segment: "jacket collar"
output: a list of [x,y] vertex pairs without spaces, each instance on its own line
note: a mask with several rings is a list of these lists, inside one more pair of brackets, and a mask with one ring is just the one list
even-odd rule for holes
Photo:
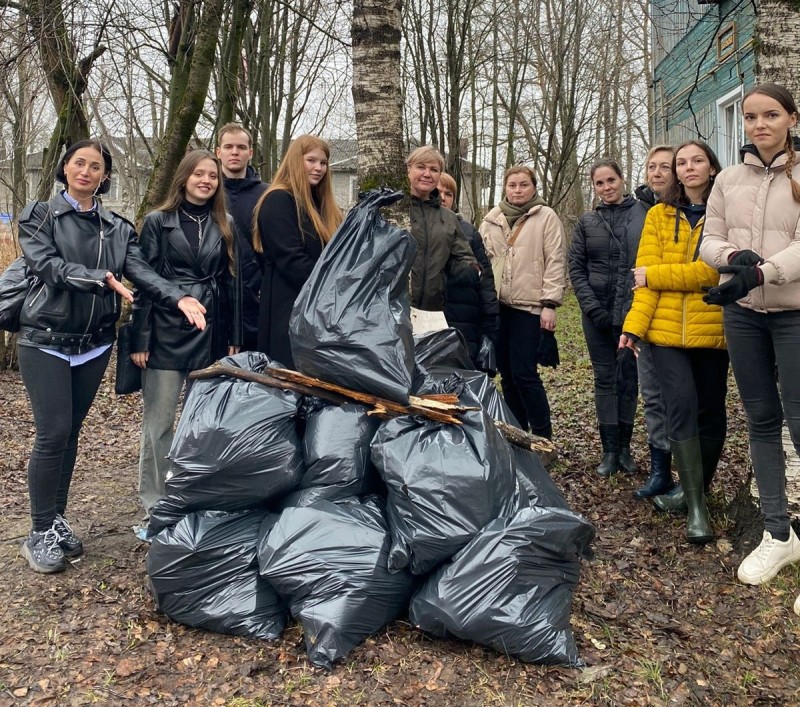
[[[91,212],[77,212],[74,208],[64,197],[63,193],[60,192],[50,199],[49,205],[54,217],[59,217],[71,212],[81,214]],[[101,220],[109,224],[113,223],[115,219],[113,214],[106,209],[98,199],[96,212],[99,216]]]
[[[761,158],[756,147],[752,144],[746,144],[740,150],[740,156],[743,163],[756,167],[775,169],[779,168],[785,165],[788,157],[785,151],[779,152],[773,159],[769,165],[765,164]],[[800,153],[800,138],[795,136],[793,139],[793,145],[796,153]]]
[[197,255],[194,254],[180,226],[180,217],[177,211],[163,212],[163,228],[170,231],[165,236],[188,262],[197,262],[200,266],[204,266],[208,260],[216,251],[222,238],[220,229],[210,216],[208,225],[204,232],[204,236]]

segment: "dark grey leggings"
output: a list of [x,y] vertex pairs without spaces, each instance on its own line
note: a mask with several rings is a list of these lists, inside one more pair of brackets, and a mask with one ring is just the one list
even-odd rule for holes
[[800,311],[759,313],[734,304],[724,307],[724,326],[734,373],[741,398],[748,420],[751,456],[765,522],[765,528],[773,534],[785,535],[790,526],[785,485],[785,462],[782,444],[782,428],[784,413],[795,450],[800,446]]
[[33,347],[18,346],[20,372],[30,400],[36,429],[34,443],[28,466],[28,483],[33,531],[45,531],[50,528],[57,512],[63,514],[66,508],[68,494],[76,459],[80,429],[94,399],[111,355],[111,348],[98,357],[79,366],[71,367],[69,362]]
[[617,372],[617,353],[619,337],[611,326],[603,328],[597,328],[586,315],[582,314],[581,320],[593,371],[596,412],[599,424],[612,425],[621,423],[633,424],[636,412],[638,380],[634,369],[628,387],[634,391],[632,395],[626,396],[619,394]]

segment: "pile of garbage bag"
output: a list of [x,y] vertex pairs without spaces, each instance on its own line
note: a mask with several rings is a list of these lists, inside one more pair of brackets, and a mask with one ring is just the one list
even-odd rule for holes
[[[169,454],[172,464],[164,496],[151,511],[147,568],[155,605],[169,617],[190,626],[262,639],[276,639],[291,618],[303,627],[309,661],[325,669],[396,618],[408,615],[416,626],[434,635],[466,638],[526,661],[581,666],[568,620],[581,560],[590,557],[594,528],[572,510],[534,452],[509,445],[493,421],[516,423],[491,379],[467,366],[470,360],[452,329],[412,338],[405,284],[413,248],[406,243],[406,233],[382,220],[377,209],[396,197],[385,191],[370,194],[352,211],[324,253],[328,267],[316,268],[295,306],[291,334],[296,367],[308,375],[400,402],[421,391],[455,394],[468,409],[457,426],[410,415],[381,420],[360,404],[337,404],[225,375],[193,382]],[[249,352],[222,359],[221,364],[259,373],[280,364],[259,353]],[[359,342],[357,328],[369,322],[367,343]]]

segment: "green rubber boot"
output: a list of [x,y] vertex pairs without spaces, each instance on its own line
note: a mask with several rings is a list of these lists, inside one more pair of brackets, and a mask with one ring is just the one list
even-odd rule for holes
[[671,439],[671,449],[678,472],[687,505],[687,516],[686,537],[689,542],[699,544],[706,543],[714,539],[705,499],[703,464],[700,441],[697,436],[688,440],[677,442]]

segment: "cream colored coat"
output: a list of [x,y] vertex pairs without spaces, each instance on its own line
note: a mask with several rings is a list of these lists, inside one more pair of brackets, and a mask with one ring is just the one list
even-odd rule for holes
[[[736,251],[750,249],[766,260],[761,267],[766,285],[755,288],[744,298],[738,301],[739,305],[760,312],[772,312],[800,309],[800,204],[792,198],[790,182],[784,170],[787,154],[779,155],[768,170],[758,156],[750,152],[744,152],[744,163],[725,168],[717,178],[707,204],[706,223],[699,256],[715,269],[728,264],[729,257]],[[800,180],[800,165],[794,165],[794,178]],[[719,281],[724,282],[732,276],[723,273]]]
[[[566,250],[564,230],[559,218],[551,208],[538,203],[520,218],[525,219],[518,236],[506,257],[501,281],[498,288],[500,303],[539,315],[545,300],[561,305],[566,284]],[[479,228],[490,262],[506,250],[511,233],[507,220],[499,207],[495,207],[484,218]]]

